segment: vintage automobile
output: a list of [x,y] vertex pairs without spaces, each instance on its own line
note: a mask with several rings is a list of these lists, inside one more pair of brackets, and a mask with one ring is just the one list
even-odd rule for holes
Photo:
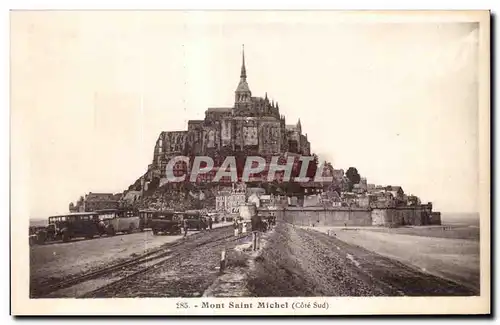
[[142,231],[147,228],[151,228],[150,222],[154,213],[157,211],[153,210],[150,210],[146,209],[148,210],[140,210],[139,213],[139,229]]
[[62,240],[63,242],[67,242],[76,237],[84,237],[90,239],[97,235],[102,235],[104,231],[99,222],[98,214],[91,212],[83,212],[79,213],[72,213],[64,215],[54,216],[49,217],[47,226],[44,231],[39,231],[37,234],[38,243],[42,243],[49,241]]
[[201,211],[194,210],[190,210],[185,212],[184,216],[184,220],[186,220],[188,229],[195,229],[197,230],[206,229],[208,225],[204,219],[204,218],[200,212]]
[[183,215],[181,212],[167,211],[158,211],[153,213],[150,221],[150,225],[154,235],[158,235],[159,233],[168,234],[182,234],[182,225]]
[[97,214],[100,221],[100,225],[105,229],[105,233],[110,236],[113,236],[118,233],[132,233],[139,229],[140,229],[140,224],[139,211],[132,209],[105,209],[96,211],[96,215]]
[[29,246],[34,246],[32,245],[38,244],[37,235],[33,234],[31,235],[29,235]]
[[46,227],[42,226],[30,226],[29,229],[29,242],[30,246],[37,244],[43,244],[43,241],[40,241],[41,238],[44,238],[44,234],[46,233]]

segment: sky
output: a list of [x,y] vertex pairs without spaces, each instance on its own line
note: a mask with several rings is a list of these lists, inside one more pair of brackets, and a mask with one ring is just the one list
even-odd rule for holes
[[279,102],[280,112],[285,115],[287,124],[295,124],[300,117],[303,132],[307,134],[313,151],[343,170],[353,165],[369,183],[402,186],[406,193],[418,195],[424,202],[432,201],[436,210],[447,212],[478,212],[478,71],[479,55],[477,23],[382,19],[362,21],[330,17],[326,14],[273,12],[233,13],[126,11],[119,12],[105,11],[40,11],[11,13],[11,114],[13,185],[18,187],[13,202],[26,204],[30,217],[43,217],[68,211],[68,204],[87,192],[122,192],[146,171],[153,158],[154,145],[161,131],[186,130],[188,119],[202,119],[207,107],[232,107],[241,65],[241,48],[244,43],[247,78],[253,96],[265,96]]

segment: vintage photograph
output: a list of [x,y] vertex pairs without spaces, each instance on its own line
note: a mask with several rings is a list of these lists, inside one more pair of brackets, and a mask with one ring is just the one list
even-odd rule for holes
[[390,13],[257,11],[253,12],[155,11],[10,11],[11,127],[11,242],[18,253],[12,262],[14,300],[24,299],[35,305],[26,313],[63,313],[65,300],[75,306],[99,299],[100,308],[121,298],[174,298],[171,313],[197,314],[232,309],[234,313],[299,310],[305,313],[344,313],[329,298],[384,297],[463,297],[482,301],[468,304],[489,312],[490,261],[489,166],[489,12],[398,12]]

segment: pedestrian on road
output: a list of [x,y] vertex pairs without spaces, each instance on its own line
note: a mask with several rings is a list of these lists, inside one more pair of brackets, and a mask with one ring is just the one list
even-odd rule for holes
[[236,219],[236,217],[233,222],[234,232],[234,236],[237,237],[239,232],[238,229],[239,231],[239,225]]
[[184,236],[185,237],[187,237],[188,229],[188,224],[187,219],[183,219]]
[[209,215],[208,220],[209,229],[212,230],[212,226],[213,222],[211,215],[210,217]]

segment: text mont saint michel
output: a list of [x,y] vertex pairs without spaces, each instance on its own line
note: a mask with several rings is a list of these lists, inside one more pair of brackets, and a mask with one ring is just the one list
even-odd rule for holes
[[[230,301],[229,303],[216,303],[202,302],[201,308],[217,309],[232,308],[244,308],[249,309],[254,308],[254,303],[252,302],[247,303]],[[277,302],[258,302],[255,308],[289,308],[288,302],[279,303]]]

